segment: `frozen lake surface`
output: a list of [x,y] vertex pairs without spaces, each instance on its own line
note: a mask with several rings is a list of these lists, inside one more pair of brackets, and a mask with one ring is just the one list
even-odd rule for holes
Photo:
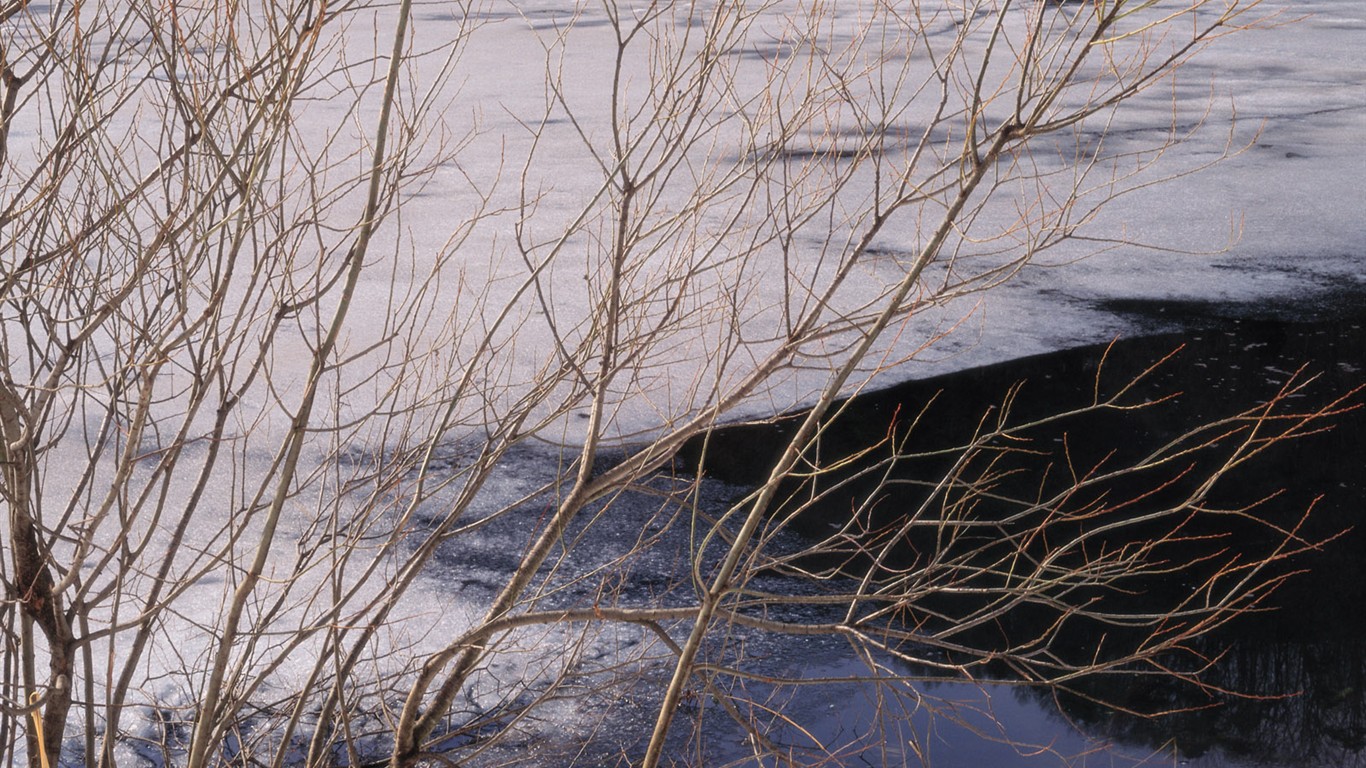
[[[348,755],[339,742],[319,741],[338,764],[387,754],[393,718],[422,663],[476,626],[572,484],[576,453],[598,430],[602,452],[582,474],[607,474],[643,440],[696,418],[776,352],[794,316],[812,310],[826,322],[782,371],[727,410],[722,421],[769,418],[813,402],[867,317],[908,273],[940,198],[881,224],[864,249],[868,195],[884,194],[882,170],[921,150],[950,156],[966,140],[891,71],[915,72],[929,54],[953,49],[959,28],[990,18],[924,17],[924,38],[869,44],[874,5],[776,0],[755,17],[745,39],[722,57],[716,91],[705,90],[701,138],[671,156],[675,126],[688,111],[659,77],[664,47],[623,56],[619,69],[610,13],[651,18],[652,2],[417,3],[400,103],[425,119],[395,128],[412,182],[384,202],[312,420],[291,431],[295,413],[313,408],[311,357],[325,333],[357,225],[394,7],[364,8],[323,43],[323,74],[302,84],[274,171],[252,159],[268,143],[239,115],[219,126],[221,145],[203,157],[247,158],[225,170],[209,163],[126,211],[118,197],[176,145],[170,78],[147,53],[158,16],[92,27],[110,67],[129,67],[125,81],[145,90],[90,128],[107,142],[53,186],[60,203],[33,237],[6,237],[4,259],[26,263],[32,242],[62,253],[74,241],[64,217],[115,222],[101,247],[71,247],[93,285],[51,311],[55,329],[81,320],[106,290],[98,269],[120,274],[145,255],[167,260],[131,305],[159,318],[181,285],[181,254],[163,245],[160,216],[183,230],[170,198],[250,171],[280,174],[259,204],[272,213],[236,231],[235,215],[250,208],[233,190],[184,216],[216,254],[197,276],[244,300],[224,324],[229,353],[210,376],[196,365],[223,349],[201,340],[198,325],[167,326],[165,354],[118,313],[83,340],[75,384],[57,375],[56,437],[44,448],[42,506],[66,512],[51,551],[71,564],[66,585],[97,605],[89,650],[112,661],[80,691],[98,701],[114,687],[118,663],[145,627],[147,653],[128,669],[130,703],[115,748],[123,765],[172,765],[183,758],[215,662],[241,676],[224,706],[250,708],[245,727],[224,736],[224,759],[249,758],[252,747],[300,760],[332,668],[320,660],[356,648],[360,679],[377,682],[336,696],[358,732]],[[983,387],[982,366],[1179,330],[1232,341],[1210,347],[1208,366],[1247,374],[1259,387],[1305,363],[1330,367],[1333,385],[1354,386],[1366,292],[1366,0],[1263,0],[1255,28],[1215,40],[1114,113],[1078,124],[1004,161],[997,195],[945,236],[953,263],[939,264],[844,387],[869,393],[908,381]],[[1235,644],[1229,686],[1269,679],[1262,710],[1240,699],[1149,726],[1003,678],[973,684],[922,681],[924,671],[878,655],[858,656],[846,642],[777,637],[736,627],[717,644],[719,660],[746,661],[753,678],[735,678],[751,716],[794,749],[843,744],[845,764],[1212,767],[1362,765],[1365,685],[1358,640],[1326,631],[1293,639],[1259,628],[1258,639]],[[482,723],[446,746],[476,752],[491,732],[501,743],[469,763],[612,764],[639,758],[686,623],[583,630],[583,621],[520,628],[464,688],[447,724]],[[690,567],[710,569],[733,522],[718,523],[756,477],[694,481],[687,471],[651,473],[584,511],[560,540],[517,607],[538,610],[648,605],[667,611],[697,599]],[[39,179],[79,78],[26,94],[7,131],[5,170]],[[744,761],[743,734],[705,696],[684,703],[669,748],[680,764]],[[5,295],[6,372],[39,398],[59,333],[33,329],[28,294]],[[621,140],[644,133],[637,157],[681,157],[656,190],[604,162]],[[24,3],[10,48],[40,60],[58,4]],[[1268,475],[1360,505],[1359,483],[1278,463]],[[679,20],[729,6],[685,2],[651,22],[681,48],[700,45]],[[1132,696],[1136,706],[1202,707],[1163,687],[1117,682],[1112,698]],[[761,572],[748,587],[815,600],[817,586],[790,575]],[[1092,3],[1019,3],[1008,18],[1012,34],[1033,14],[1086,14]],[[1051,225],[1033,202],[1058,202],[1071,236],[1023,259]],[[782,100],[809,85],[826,100],[776,140],[791,105]],[[1175,380],[1213,405],[1240,390],[1194,374]],[[638,222],[613,219],[613,204],[645,189]],[[772,446],[737,436],[730,456],[738,467]],[[629,269],[614,270],[613,242],[638,236]],[[622,322],[602,327],[614,291],[633,299]],[[127,428],[137,403],[162,414],[145,433]],[[1309,626],[1341,608],[1299,596]],[[41,301],[68,273],[38,275],[27,289]],[[0,180],[8,206],[41,187]],[[639,346],[598,354],[595,345],[620,332]],[[599,394],[582,382],[626,357]],[[792,530],[768,541],[775,553],[805,546]],[[1296,724],[1295,741],[1265,733],[1270,722]],[[213,292],[184,291],[184,306],[202,310]],[[830,678],[822,696],[808,695],[812,678]]]
[[[1124,195],[1093,222],[1093,232],[1133,241],[1101,249],[1089,241],[1064,245],[984,297],[970,297],[944,313],[969,319],[926,354],[878,375],[875,386],[1131,335],[1171,331],[1233,318],[1320,320],[1353,313],[1366,289],[1366,58],[1366,2],[1263,3],[1287,22],[1218,42],[1179,74],[1177,85],[1156,89],[1109,127],[1111,142],[1151,143],[1173,124],[1182,132],[1202,120],[1199,130],[1164,154],[1149,178],[1176,177]],[[924,687],[924,711],[886,733],[873,714],[877,687],[851,685],[830,699],[796,697],[786,711],[818,741],[850,739],[869,751],[851,750],[847,764],[899,764],[1033,766],[1078,765],[1313,766],[1359,765],[1364,759],[1350,734],[1359,733],[1360,697],[1350,693],[1325,710],[1240,703],[1171,720],[1090,722],[1075,731],[1047,696],[994,685]],[[472,72],[461,98],[477,104],[494,135],[515,137],[524,114],[535,113],[541,95],[532,29],[545,33],[568,17],[565,8],[548,2],[484,29],[463,64]],[[764,670],[778,677],[859,675],[865,668],[840,646],[814,642],[763,649],[773,657]],[[579,98],[590,101],[608,63],[586,45],[565,59]],[[1310,665],[1320,646],[1301,638],[1299,646],[1252,641],[1249,665],[1267,665],[1278,651],[1292,665]],[[582,194],[571,152],[565,160],[542,167],[549,203]],[[899,253],[916,239],[894,225],[873,244],[887,270],[895,270]],[[1360,675],[1361,647],[1352,647],[1334,653],[1346,666],[1327,675]],[[785,409],[804,400],[806,389],[797,382],[788,401],[774,398],[751,413]],[[648,428],[651,415],[618,412],[624,433]],[[1256,693],[1276,697],[1307,678],[1271,681]],[[609,734],[590,741],[606,755],[622,732],[613,719]],[[423,207],[444,200],[439,190],[414,203],[412,216],[425,216]],[[1304,728],[1277,742],[1276,721]],[[670,374],[678,381],[691,376],[686,365]],[[710,727],[725,733],[725,718],[716,716]],[[741,756],[741,750],[692,762]],[[593,8],[578,19],[591,27]],[[1333,365],[1354,366],[1350,355]],[[1232,156],[1202,167],[1228,150]],[[1328,646],[1345,635],[1320,638]]]
[[[1169,134],[1182,137],[1079,234],[1103,238],[1063,243],[1041,255],[1024,271],[988,294],[967,297],[925,319],[928,325],[901,342],[913,350],[929,331],[955,326],[956,330],[925,353],[883,372],[873,384],[931,375],[1013,357],[1104,340],[1135,329],[1131,319],[1108,308],[1116,298],[1250,302],[1293,309],[1366,284],[1366,218],[1361,214],[1366,200],[1366,63],[1358,53],[1366,44],[1366,3],[1263,1],[1254,12],[1272,19],[1264,27],[1214,41],[1174,77],[1127,104],[1107,127],[1106,149],[1117,152],[1158,146]],[[461,62],[462,89],[449,114],[476,111],[488,136],[460,157],[460,172],[478,177],[525,140],[526,122],[545,110],[542,43],[559,28],[576,30],[560,61],[571,89],[565,96],[581,125],[551,121],[541,140],[553,149],[527,168],[547,210],[568,212],[597,182],[580,137],[607,137],[601,104],[610,86],[611,59],[599,9],[542,0],[518,5],[524,17],[509,13],[477,31]],[[456,191],[454,170],[441,172],[420,198],[406,202],[406,217],[416,234],[438,232]],[[892,222],[873,244],[872,280],[891,280],[918,239],[913,222]],[[624,433],[646,428],[657,416],[628,401],[616,416]],[[689,345],[684,343],[668,374],[676,382],[688,381],[697,368]],[[859,18],[857,3],[835,11],[835,28]],[[808,397],[810,384],[800,377],[786,390],[797,403]],[[439,37],[442,12],[434,8],[423,26]],[[755,410],[786,408],[780,389]],[[587,302],[561,283],[563,304]],[[780,3],[771,11],[775,19],[797,8]],[[763,61],[764,51],[755,48],[754,67]]]

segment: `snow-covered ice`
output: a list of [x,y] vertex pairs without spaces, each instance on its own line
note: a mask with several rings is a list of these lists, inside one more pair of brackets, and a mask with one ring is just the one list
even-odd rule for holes
[[[1291,314],[1306,304],[1366,293],[1366,4],[1363,0],[1265,0],[1254,11],[1275,21],[1215,42],[1175,76],[1124,105],[1104,131],[1107,151],[1152,148],[1173,132],[1183,137],[1080,232],[1093,237],[1053,247],[1003,285],[919,314],[885,351],[889,363],[866,383],[873,386],[1106,339],[1149,327],[1112,307],[1117,299],[1216,301]],[[481,6],[483,14],[454,59],[420,56],[406,73],[418,94],[448,66],[450,83],[431,94],[434,126],[416,154],[440,160],[380,232],[382,259],[362,279],[347,341],[356,350],[390,326],[393,296],[438,286],[440,306],[458,306],[472,327],[493,322],[483,313],[518,295],[529,269],[514,246],[518,237],[543,254],[604,187],[595,148],[610,140],[614,47],[603,4],[526,0]],[[757,261],[709,270],[697,320],[674,331],[619,394],[609,431],[627,443],[692,413],[708,389],[691,385],[715,374],[715,353],[736,317],[715,310],[731,289],[757,307],[747,317],[757,355],[773,346],[780,292],[770,281],[787,268],[778,250],[760,247]],[[155,637],[175,643],[152,649],[139,692],[147,698],[128,728],[128,765],[178,758],[143,747],[176,731],[166,721],[202,681],[202,670],[241,563],[216,571],[211,566],[229,518],[195,519],[173,574],[204,573],[178,600]],[[366,673],[393,681],[476,622],[509,562],[526,546],[508,526],[515,514],[441,552],[399,605]],[[543,275],[544,301],[518,300],[499,352],[479,375],[505,389],[460,418],[509,407],[525,383],[537,381],[565,338],[589,333],[583,322],[597,294],[606,231],[576,230]],[[271,358],[271,385],[246,389],[239,433],[243,447],[235,480],[213,477],[208,496],[240,503],[251,471],[267,466],[290,415],[277,407],[303,385],[311,328]],[[571,631],[555,629],[488,672],[519,683],[489,685],[487,702],[471,693],[470,711],[493,710],[500,695],[534,695],[561,670],[561,649],[575,645],[574,664],[598,663],[608,675],[621,660],[666,655],[635,630],[607,633],[585,651]],[[506,505],[553,481],[550,467],[583,439],[588,420],[577,405],[542,427],[539,448],[513,455],[491,476],[469,518]],[[364,157],[344,151],[368,143],[377,87],[356,102],[338,79],[315,85],[299,126],[302,147],[338,142],[348,172],[361,172]],[[836,310],[854,309],[896,281],[921,237],[918,220],[893,220],[874,238],[865,269]],[[732,417],[765,415],[804,404],[827,378],[829,369],[813,354],[809,368],[795,371],[732,413]],[[722,265],[747,244],[704,240],[715,220],[700,216],[688,239],[662,247],[657,256],[686,265],[701,252]],[[280,627],[304,625],[321,614],[307,596],[330,578],[321,559],[314,559],[273,621]],[[421,3],[415,16],[413,50],[435,49],[458,31],[452,3]],[[437,322],[417,336],[434,372],[456,370],[466,341]],[[789,52],[760,34],[735,56],[738,88],[760,81],[769,60]],[[289,519],[266,576],[283,578],[298,552],[326,534]],[[313,647],[306,644],[284,656],[259,695],[288,692],[311,672]],[[385,384],[384,372],[335,402],[338,419],[372,411]],[[593,719],[567,698],[554,721],[523,723],[529,741]],[[355,456],[383,455],[401,442],[386,432],[358,431]],[[757,24],[776,33],[807,4],[778,1]],[[831,35],[837,39],[860,20],[863,4],[850,2],[832,10]],[[23,145],[41,131],[22,115],[9,129],[14,162],[24,163]],[[806,228],[792,247],[815,261],[830,232]],[[376,39],[361,13],[340,50],[361,51]],[[609,559],[630,549],[614,526],[593,553]],[[337,457],[336,445],[308,446],[303,462],[316,468]],[[428,499],[422,513],[434,517],[460,493],[458,484]],[[677,576],[669,563],[651,561],[636,568],[662,584]],[[628,61],[624,88],[641,87],[650,61]],[[79,495],[72,477],[52,481],[46,493]],[[1009,204],[982,212],[984,227],[1006,221]],[[626,520],[649,524],[650,504],[635,501]],[[384,579],[360,589],[348,606],[377,597]],[[165,546],[169,531],[152,527],[144,532],[149,547]],[[558,71],[563,94],[548,91],[547,65]],[[953,329],[931,348],[911,356],[929,336]],[[714,486],[707,491],[719,507],[733,490]],[[383,69],[363,66],[347,73],[363,81]],[[377,28],[386,29],[391,7],[372,14]],[[316,505],[346,511],[349,496]],[[186,479],[168,493],[173,500],[189,495]],[[652,2],[617,3],[645,14]],[[1086,4],[1065,4],[1056,13],[1078,13]],[[255,521],[240,527],[245,536],[260,531]],[[595,567],[569,557],[564,566]],[[116,120],[110,131],[135,129]],[[518,222],[518,205],[533,213]],[[487,216],[468,221],[482,205]]]
[[[1126,241],[1110,246],[1082,240],[1051,249],[1009,283],[983,296],[965,299],[926,323],[932,328],[960,325],[961,330],[915,360],[883,372],[879,381],[944,372],[1024,354],[1102,340],[1136,329],[1130,319],[1106,310],[1106,302],[1118,298],[1184,299],[1294,306],[1328,293],[1355,292],[1366,279],[1366,185],[1366,63],[1359,54],[1366,42],[1366,9],[1360,2],[1262,2],[1253,13],[1271,19],[1263,27],[1216,40],[1175,75],[1123,107],[1105,130],[1109,151],[1151,148],[1165,141],[1169,130],[1183,137],[1127,192],[1106,208],[1081,234]],[[610,97],[613,46],[600,7],[538,2],[518,5],[520,13],[493,13],[489,24],[475,32],[458,66],[460,91],[445,114],[455,121],[476,114],[482,135],[459,159],[459,172],[443,168],[420,197],[405,202],[405,224],[411,227],[419,253],[441,245],[423,233],[441,233],[461,181],[518,165],[527,146],[527,126],[547,113],[543,46],[555,42],[555,30],[572,29],[552,60],[563,71],[565,102],[575,109],[573,126],[556,110],[526,171],[529,187],[541,193],[539,221],[571,216],[602,180],[585,142],[606,141],[609,133],[603,106]],[[916,245],[916,221],[893,221],[874,243],[870,280],[894,281],[901,263],[894,256]],[[616,418],[623,434],[649,429],[654,420],[680,404],[665,396],[624,403]],[[683,339],[666,375],[655,381],[661,391],[692,378],[706,353]],[[572,258],[554,282],[553,305],[571,309],[588,301],[577,262]],[[753,410],[785,408],[808,397],[824,373],[772,390]],[[860,16],[859,4],[844,4],[834,11],[833,36]],[[494,226],[471,253],[508,246],[505,230]],[[524,365],[534,366],[548,343],[536,343],[534,322]],[[418,24],[435,37],[441,36],[441,11],[435,9]],[[909,331],[900,353],[924,341],[926,329]],[[766,54],[755,42],[751,67],[761,67]],[[770,13],[777,18],[797,7],[779,3]],[[562,437],[575,440],[572,421]]]

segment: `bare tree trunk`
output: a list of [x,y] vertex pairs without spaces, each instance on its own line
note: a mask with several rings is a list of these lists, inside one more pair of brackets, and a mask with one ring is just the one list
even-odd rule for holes
[[[7,380],[0,383],[0,437],[5,442],[0,448],[4,482],[0,492],[8,507],[10,547],[14,570],[11,599],[22,607],[26,625],[36,624],[44,636],[49,674],[42,685],[45,702],[42,711],[43,733],[47,764],[56,765],[60,754],[72,701],[71,680],[75,679],[75,638],[60,594],[55,591],[49,556],[40,542],[40,526],[37,520],[34,489],[37,476],[31,446],[38,435],[34,435],[23,402]],[[43,764],[36,732],[27,732],[29,764],[36,767]],[[22,649],[24,668],[30,670],[38,653],[30,632]],[[31,698],[39,692],[38,682],[30,677],[26,682],[26,693]]]

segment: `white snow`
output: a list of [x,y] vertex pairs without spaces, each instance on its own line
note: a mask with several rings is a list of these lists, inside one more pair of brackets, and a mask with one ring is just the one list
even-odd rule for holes
[[[970,316],[952,337],[908,363],[888,367],[877,381],[929,374],[1107,338],[1132,328],[1096,306],[1105,299],[1132,298],[1291,303],[1325,290],[1355,286],[1366,280],[1363,250],[1366,245],[1366,162],[1360,149],[1366,142],[1366,26],[1356,19],[1361,3],[1324,2],[1264,2],[1254,12],[1273,19],[1263,27],[1215,41],[1176,75],[1123,107],[1107,129],[1106,148],[1115,151],[1153,146],[1173,127],[1185,137],[1134,183],[1147,184],[1115,200],[1083,233],[1133,242],[1107,246],[1075,241],[1051,250],[1015,279],[981,299],[971,297],[916,323],[890,353],[895,360],[922,344],[929,328],[948,328]],[[522,15],[497,13],[473,35],[455,71],[460,90],[445,113],[457,132],[473,119],[482,133],[450,166],[441,168],[419,197],[403,202],[403,220],[415,254],[435,252],[446,239],[444,224],[468,197],[467,184],[489,189],[498,170],[526,173],[528,187],[541,194],[531,236],[553,234],[601,184],[601,174],[580,136],[605,142],[613,46],[599,6],[584,6],[573,19],[562,1],[519,4]],[[707,368],[708,340],[718,331],[703,324],[677,338],[660,370],[613,415],[621,434],[637,433],[689,410],[685,384]],[[510,252],[509,216],[493,218],[460,250],[472,282],[526,271]],[[561,70],[577,127],[554,109],[536,154],[527,162],[528,130],[546,113],[545,50],[563,28],[572,30],[550,60]],[[551,305],[571,327],[590,296],[584,289],[583,245],[553,271]],[[513,381],[530,375],[553,347],[535,316],[522,331]],[[825,375],[818,369],[768,392],[750,410],[784,409],[805,399]],[[768,280],[779,267],[718,275],[766,306],[779,300]],[[892,256],[916,245],[916,220],[894,221],[875,241],[874,248]],[[852,306],[899,276],[900,262],[886,257],[868,267],[866,291],[853,290],[845,299]],[[448,30],[436,9],[418,22],[419,39],[438,39]],[[858,4],[843,4],[836,12],[835,39],[858,19]],[[743,57],[741,76],[757,74],[771,54],[754,44],[756,55]],[[793,6],[779,3],[763,23],[776,31]],[[754,338],[766,338],[772,314],[753,315]],[[550,437],[574,441],[579,433],[572,418]],[[643,72],[626,70],[627,90],[639,86]],[[511,290],[510,280],[493,291]]]

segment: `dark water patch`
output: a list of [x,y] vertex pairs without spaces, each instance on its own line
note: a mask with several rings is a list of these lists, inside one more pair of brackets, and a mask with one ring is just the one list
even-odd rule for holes
[[[1033,448],[1065,437],[1073,451],[1073,464],[1084,463],[1080,456],[1116,453],[1117,458],[1138,455],[1208,421],[1229,417],[1276,396],[1290,380],[1311,381],[1306,389],[1287,398],[1307,409],[1312,404],[1323,405],[1366,380],[1366,318],[1350,317],[1311,322],[1209,318],[1207,327],[1049,353],[903,384],[868,394],[834,409],[840,413],[825,428],[816,449],[825,460],[839,460],[881,441],[907,454],[926,454],[966,443],[977,432],[1002,420],[1018,425],[1085,407],[1125,390],[1118,409],[1100,409],[1050,424],[1051,429],[1029,434]],[[762,482],[804,414],[794,412],[765,422],[722,427],[706,437],[710,460],[701,458],[702,439],[692,441],[679,454],[684,467],[736,484]],[[1330,480],[1361,489],[1360,474],[1350,462],[1360,451],[1360,413],[1340,416],[1330,431],[1296,443],[1297,450],[1275,457],[1252,481],[1306,486],[1304,479]],[[815,505],[817,511],[837,515],[867,490],[856,486]],[[905,462],[907,473],[926,481],[936,474],[912,458]],[[859,470],[824,475],[825,486],[844,481]],[[1172,312],[1194,315],[1198,306]]]
[[[1115,549],[1169,536],[1157,555],[1186,567],[1120,582],[1121,589],[1071,590],[1069,599],[1129,616],[1169,609],[1211,585],[1220,568],[1269,556],[1283,543],[1312,549],[1267,569],[1258,577],[1277,587],[1235,619],[1182,643],[1182,651],[1159,658],[1166,668],[1119,669],[1021,693],[1063,734],[1076,725],[1091,736],[1206,765],[1327,766],[1366,765],[1366,557],[1366,526],[1360,525],[1366,494],[1366,415],[1339,399],[1366,380],[1366,311],[1349,301],[1324,300],[1311,304],[1236,309],[1212,304],[1115,303],[1114,311],[1148,312],[1188,330],[1053,353],[905,384],[857,398],[832,419],[815,450],[827,466],[859,453],[860,461],[826,473],[786,481],[776,510],[815,543],[857,518],[869,538],[858,546],[895,553],[881,565],[926,570],[951,531],[954,545],[987,562],[1012,549],[1038,559],[1051,551],[1022,534],[1041,525],[1053,537],[1089,535],[1087,527],[1117,524],[1114,533],[1094,536],[1095,547]],[[956,633],[953,619],[981,615],[970,597],[925,594],[921,625],[981,650],[1017,648],[1029,638],[1047,637],[1046,652],[1067,665],[1133,652],[1154,636],[1152,624],[1132,630],[1068,614],[1068,606],[1021,606],[991,622]],[[768,422],[721,428],[708,437],[707,456],[696,442],[679,454],[684,467],[738,484],[762,482],[802,416],[792,413]],[[1165,518],[1149,526],[1124,521],[1186,498],[1240,446],[1299,422],[1284,419],[1248,420],[1247,410],[1271,402],[1282,415],[1333,411],[1226,471],[1200,506],[1249,513]],[[1138,461],[1165,446],[1173,461],[1080,489],[1065,505],[1030,511],[1028,502],[1064,492],[1078,475],[1097,474]],[[1040,423],[978,444],[978,464],[952,471],[958,447],[1004,424]],[[827,545],[821,557],[851,572],[871,566],[855,547],[840,552]],[[918,514],[928,523],[946,510],[984,527],[905,526]],[[1059,523],[1040,521],[1057,510],[1098,512]],[[954,474],[962,487],[956,496],[937,483]],[[985,674],[1009,681],[1011,669],[990,666]],[[1087,408],[1116,394],[1121,408]],[[1093,550],[1074,553],[1079,567]],[[986,578],[975,586],[1001,588]]]

